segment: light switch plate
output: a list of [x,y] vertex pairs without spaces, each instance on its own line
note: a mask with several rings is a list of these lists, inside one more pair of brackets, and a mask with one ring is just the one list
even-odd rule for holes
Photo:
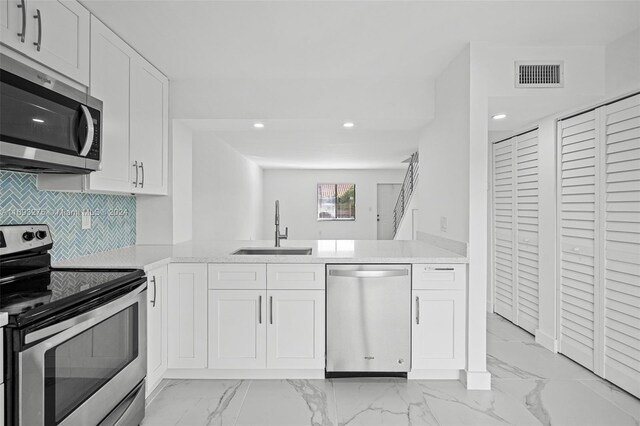
[[440,228],[441,232],[447,232],[447,218],[443,216],[440,219]]
[[81,221],[83,230],[90,229],[91,229],[91,216],[90,211],[87,210],[82,212]]

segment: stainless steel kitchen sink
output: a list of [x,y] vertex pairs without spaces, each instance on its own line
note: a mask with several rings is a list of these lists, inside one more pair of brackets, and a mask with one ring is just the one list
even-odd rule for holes
[[312,248],[300,247],[277,247],[279,248],[271,247],[251,247],[249,248],[242,248],[230,254],[233,255],[312,255]]

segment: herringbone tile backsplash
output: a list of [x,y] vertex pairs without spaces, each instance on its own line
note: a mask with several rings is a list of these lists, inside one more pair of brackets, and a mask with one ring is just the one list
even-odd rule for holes
[[[28,174],[0,171],[0,224],[43,223],[49,225],[54,243],[51,253],[53,260],[61,260],[105,251],[132,245],[136,243],[136,201],[135,196],[91,194],[50,191],[38,191],[36,187],[36,175]],[[84,210],[92,213],[91,229],[83,230],[81,226],[81,215]]]

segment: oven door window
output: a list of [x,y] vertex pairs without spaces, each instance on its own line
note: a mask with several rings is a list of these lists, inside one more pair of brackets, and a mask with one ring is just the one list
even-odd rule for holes
[[138,306],[135,304],[61,344],[52,348],[45,352],[45,425],[57,425],[112,378],[138,357]]

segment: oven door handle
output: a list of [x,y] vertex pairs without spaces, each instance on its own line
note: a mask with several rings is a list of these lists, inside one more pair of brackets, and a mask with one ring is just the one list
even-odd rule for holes
[[142,292],[146,289],[146,282],[124,296],[117,299],[107,304],[85,313],[45,328],[34,331],[25,335],[25,344],[29,344],[47,338],[64,331],[70,328],[88,321],[95,323],[107,318],[117,313],[131,304],[138,296]]

